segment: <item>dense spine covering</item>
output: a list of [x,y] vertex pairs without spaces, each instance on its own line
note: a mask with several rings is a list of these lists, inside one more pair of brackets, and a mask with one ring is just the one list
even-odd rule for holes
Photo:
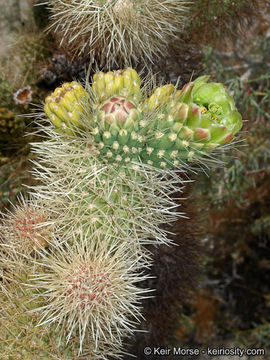
[[[149,87],[140,89],[141,81],[134,69],[122,70],[94,75],[92,86],[83,87],[75,82],[64,84],[46,99],[44,109],[53,126],[41,126],[42,130],[47,132],[49,138],[43,142],[33,144],[34,150],[39,156],[34,173],[43,184],[33,187],[30,199],[21,203],[11,216],[6,217],[2,226],[1,265],[4,293],[10,293],[10,283],[27,289],[33,304],[33,311],[39,315],[39,326],[59,329],[58,351],[65,343],[80,356],[86,356],[90,359],[106,359],[110,356],[118,357],[122,351],[124,339],[133,334],[141,317],[141,300],[151,294],[147,288],[141,289],[137,283],[143,283],[147,278],[144,272],[151,267],[151,253],[146,245],[170,244],[170,230],[161,228],[161,224],[173,222],[180,214],[177,201],[172,196],[179,190],[180,174],[193,163],[207,161],[207,152],[230,141],[241,127],[241,118],[232,99],[221,84],[207,83],[207,77],[200,78],[178,90],[171,84],[158,88],[149,97]],[[8,337],[6,343],[10,346]]]
[[180,33],[187,18],[187,14],[189,3],[184,0],[142,0],[140,1],[128,0],[123,1],[119,0],[72,0],[53,0],[47,2],[51,12],[51,26],[60,42],[61,45],[68,47],[70,53],[82,55],[91,55],[101,65],[108,65],[112,62],[123,65],[130,64],[132,60],[137,61],[139,59],[144,62],[146,66],[157,56],[163,55],[166,51],[169,41],[173,40]]

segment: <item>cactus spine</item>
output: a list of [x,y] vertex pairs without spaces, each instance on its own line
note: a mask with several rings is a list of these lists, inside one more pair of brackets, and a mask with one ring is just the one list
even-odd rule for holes
[[[32,188],[32,196],[28,203],[14,213],[15,224],[19,227],[20,233],[27,231],[27,236],[19,237],[13,230],[9,218],[5,219],[2,228],[2,268],[5,292],[9,293],[9,283],[23,284],[31,294],[34,311],[40,315],[39,324],[41,328],[59,329],[59,349],[67,342],[71,350],[75,348],[79,356],[87,355],[89,359],[106,359],[109,355],[116,357],[122,352],[124,339],[133,333],[141,316],[140,301],[150,291],[140,289],[136,283],[147,278],[143,271],[151,266],[151,255],[145,248],[145,244],[170,244],[169,232],[159,228],[162,223],[169,223],[181,215],[171,195],[178,190],[179,176],[190,164],[211,161],[207,153],[232,140],[241,127],[242,122],[233,100],[221,84],[207,83],[207,78],[201,77],[177,91],[172,84],[157,88],[148,98],[149,89],[141,88],[141,80],[136,72],[130,68],[122,71],[99,73],[94,76],[92,86],[85,89],[78,83],[65,84],[46,99],[44,110],[53,125],[41,127],[49,136],[49,140],[33,144],[34,150],[39,156],[35,172],[36,176],[43,184]],[[19,241],[28,241],[25,250],[29,249],[29,233],[36,235],[30,251],[23,251]],[[7,254],[6,248],[12,248],[12,255]],[[27,218],[22,222],[21,213]],[[26,212],[24,206],[32,210]]]

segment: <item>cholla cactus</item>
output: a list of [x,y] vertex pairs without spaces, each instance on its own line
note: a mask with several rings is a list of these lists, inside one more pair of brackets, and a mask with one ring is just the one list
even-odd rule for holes
[[[233,100],[221,84],[207,83],[207,77],[201,77],[178,91],[172,84],[157,88],[150,96],[149,85],[141,89],[141,80],[136,72],[130,68],[122,71],[99,73],[94,76],[92,86],[83,87],[75,81],[58,88],[46,99],[44,109],[53,126],[41,126],[50,138],[45,142],[32,144],[39,157],[34,175],[44,184],[33,187],[33,196],[4,221],[4,234],[12,234],[8,240],[3,239],[1,249],[1,264],[4,292],[10,294],[10,283],[24,284],[34,305],[30,312],[39,315],[38,323],[41,329],[59,329],[59,352],[65,341],[72,354],[74,348],[80,356],[89,355],[94,359],[119,356],[125,338],[133,333],[141,317],[140,300],[147,295],[148,290],[141,290],[136,283],[147,278],[143,271],[151,266],[151,254],[145,249],[145,244],[169,244],[169,230],[162,230],[159,225],[171,222],[179,216],[176,202],[170,198],[178,189],[179,174],[189,168],[191,163],[211,162],[208,152],[230,142],[241,127],[242,122]],[[11,344],[8,337],[1,350],[4,355]],[[36,323],[36,317],[29,320],[34,327]],[[12,248],[12,257],[7,254],[7,248]],[[14,232],[13,218],[18,231]],[[29,243],[29,236],[37,240]],[[24,266],[15,266],[18,261]]]
[[139,1],[131,0],[85,0],[81,1],[77,0],[73,1],[69,0],[53,0],[48,2],[52,15],[52,23],[51,27],[60,40],[60,44],[66,46],[72,54],[87,55],[91,54],[100,64],[109,65],[112,61],[123,64],[128,64],[132,60],[136,61],[139,59],[146,60],[151,62],[155,56],[164,55],[169,41],[175,38],[177,34],[181,31],[187,18],[188,3],[184,0],[143,0]]

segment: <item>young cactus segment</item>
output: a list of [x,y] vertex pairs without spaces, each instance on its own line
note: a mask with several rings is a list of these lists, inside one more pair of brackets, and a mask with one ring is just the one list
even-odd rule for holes
[[89,100],[88,94],[80,84],[74,81],[70,83],[64,83],[62,86],[55,89],[51,96],[49,96],[45,99],[45,103],[44,110],[46,114],[49,119],[59,132],[68,134],[69,135],[75,135],[76,129],[78,128],[82,128],[82,120],[84,113],[84,109],[86,105]]
[[126,250],[126,244],[113,244],[109,239],[95,238],[91,243],[87,237],[96,237],[92,234],[87,235],[82,231],[80,236],[75,236],[72,246],[59,247],[55,246],[53,253],[43,258],[41,267],[37,269],[29,284],[32,287],[37,287],[42,290],[36,297],[47,304],[41,307],[42,315],[40,326],[49,323],[58,325],[67,342],[71,339],[74,334],[78,334],[80,341],[80,351],[81,353],[86,336],[99,350],[100,342],[104,341],[113,348],[117,344],[122,346],[122,338],[128,334],[132,334],[135,326],[141,316],[139,302],[150,290],[142,290],[136,286],[139,281],[143,281],[147,278],[143,273],[141,269],[146,266],[140,256],[132,258]]
[[0,265],[1,287],[7,292],[7,288],[13,284],[24,283],[29,275],[35,272],[35,267],[32,266],[33,261],[39,259],[41,253],[46,251],[51,244],[52,236],[55,229],[51,214],[48,210],[48,206],[46,209],[34,199],[22,200],[11,210],[4,214],[0,213],[2,217],[2,221],[0,225]]

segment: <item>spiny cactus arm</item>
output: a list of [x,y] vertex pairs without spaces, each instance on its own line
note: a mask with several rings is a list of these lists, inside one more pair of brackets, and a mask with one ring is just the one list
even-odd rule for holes
[[100,344],[104,341],[113,348],[114,345],[122,345],[122,338],[134,332],[135,328],[141,317],[140,302],[149,293],[149,289],[141,289],[137,287],[137,283],[148,278],[142,270],[149,266],[149,260],[145,261],[144,255],[132,254],[124,243],[120,243],[109,237],[97,236],[91,233],[87,234],[82,228],[79,236],[71,233],[70,237],[75,237],[71,244],[64,247],[56,243],[51,247],[52,253],[44,254],[37,264],[35,274],[28,280],[30,287],[39,289],[36,299],[42,304],[39,309],[35,307],[35,311],[41,310],[40,325],[57,324],[67,341],[76,333],[80,341],[80,349],[87,347],[88,340],[98,351]]
[[[37,178],[41,178],[45,186],[39,187],[36,195],[50,207],[51,211],[56,214],[57,222],[64,232],[77,231],[78,226],[87,229],[92,233],[113,233],[121,241],[126,242],[136,250],[143,244],[156,243],[169,243],[166,235],[158,226],[163,223],[176,220],[176,213],[172,210],[177,208],[175,202],[167,196],[177,190],[179,182],[179,177],[171,171],[170,180],[164,181],[165,175],[158,169],[147,167],[140,163],[134,164],[134,168],[128,164],[120,166],[105,165],[100,156],[93,153],[92,144],[86,143],[85,138],[78,137],[71,140],[69,136],[58,135],[50,128],[50,134],[53,138],[47,141],[33,144],[34,150],[42,160],[41,166],[36,166],[35,173]],[[44,166],[56,170],[44,173]],[[57,146],[61,141],[61,147]]]
[[[1,326],[10,326],[10,330],[16,330],[15,335],[5,330],[0,348],[0,355],[18,352],[28,356],[40,354],[46,359],[54,351],[61,356],[77,356],[82,353],[91,355],[93,359],[106,358],[110,354],[115,357],[122,352],[122,339],[132,333],[141,317],[140,300],[148,295],[149,290],[139,290],[137,283],[147,278],[141,270],[150,266],[149,255],[146,250],[140,252],[124,242],[113,227],[104,231],[92,231],[91,226],[87,226],[82,218],[76,229],[69,218],[69,231],[65,232],[62,228],[63,222],[57,222],[57,227],[47,228],[50,224],[38,207],[35,200],[32,199],[15,207],[14,212],[5,217],[0,233],[7,236],[5,240],[0,236],[0,252],[1,256],[0,267],[2,280],[1,287],[6,297],[5,308],[11,309],[11,313],[1,313]],[[49,340],[54,332],[59,340],[53,347]],[[16,299],[14,291],[21,286],[20,294],[28,294]],[[107,207],[103,205],[103,217],[108,217],[105,213]],[[18,332],[25,338],[15,338]],[[47,239],[48,243],[41,243],[40,239]],[[59,200],[55,199],[58,205],[53,209],[59,208]],[[35,341],[37,335],[40,341]],[[18,301],[15,308],[14,301]],[[91,213],[86,217],[91,218]],[[63,218],[64,212],[60,213]]]
[[183,29],[183,25],[189,18],[188,14],[189,4],[186,0],[142,0],[138,1],[130,0],[108,0],[104,1],[94,0],[75,0],[71,1],[53,0],[47,1],[48,5],[51,11],[52,28],[61,45],[67,46],[69,53],[84,55],[91,55],[102,65],[109,65],[112,61],[115,63],[129,64],[134,60],[143,62],[145,66],[149,67],[149,63],[157,56],[164,56],[168,47],[168,43],[180,33]]

